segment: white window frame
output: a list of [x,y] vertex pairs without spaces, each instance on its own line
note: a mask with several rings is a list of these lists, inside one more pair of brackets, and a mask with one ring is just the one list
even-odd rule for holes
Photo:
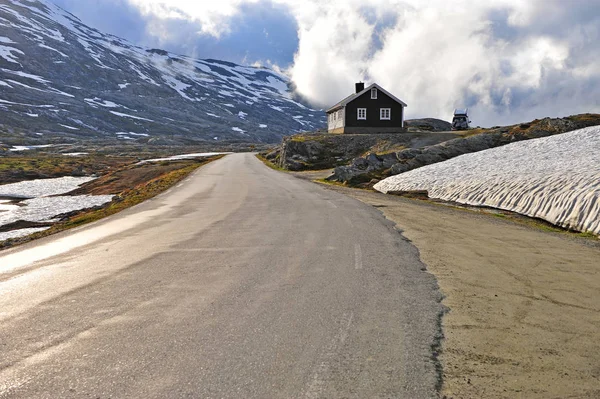
[[378,97],[378,92],[377,88],[372,88],[371,91],[371,99],[377,99]]
[[391,108],[380,108],[380,120],[391,120]]
[[367,120],[367,108],[357,108],[357,120]]

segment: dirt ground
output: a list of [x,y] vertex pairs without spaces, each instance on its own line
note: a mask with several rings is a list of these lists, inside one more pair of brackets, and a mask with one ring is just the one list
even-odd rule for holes
[[440,359],[443,367],[443,398],[600,398],[600,241],[567,233],[551,232],[492,215],[425,202],[336,186],[327,186],[379,208],[420,251],[422,260],[436,277],[444,298],[443,303],[449,309],[443,318],[444,337]]

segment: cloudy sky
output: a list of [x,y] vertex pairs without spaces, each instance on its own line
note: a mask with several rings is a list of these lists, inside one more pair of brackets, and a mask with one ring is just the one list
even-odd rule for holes
[[436,117],[449,120],[455,107],[469,107],[473,124],[485,126],[520,122],[546,116],[563,116],[584,112],[600,112],[600,0],[309,0],[53,0],[59,5],[100,30],[117,35],[139,45],[155,47],[200,58],[215,58],[243,64],[258,64],[278,68],[290,76],[300,94],[316,106],[327,107],[351,93],[354,81],[377,82],[408,104],[407,117]]

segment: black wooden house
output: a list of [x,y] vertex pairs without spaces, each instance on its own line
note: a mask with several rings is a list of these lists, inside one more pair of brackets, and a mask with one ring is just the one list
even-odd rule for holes
[[396,133],[404,131],[404,109],[407,105],[375,83],[365,88],[364,83],[357,83],[355,87],[355,93],[341,101],[326,111],[328,118],[328,132],[333,133]]

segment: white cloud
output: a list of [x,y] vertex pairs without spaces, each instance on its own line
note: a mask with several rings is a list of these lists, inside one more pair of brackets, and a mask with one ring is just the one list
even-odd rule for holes
[[[344,7],[336,7],[339,3],[331,2],[321,7],[304,8],[298,15],[300,44],[290,73],[300,93],[321,106],[331,105],[352,92],[354,82],[360,79],[379,83],[409,104],[408,117],[432,116],[448,119],[454,108],[470,106],[473,122],[483,125],[510,123],[537,117],[566,115],[572,112],[600,112],[600,53],[598,46],[600,16],[585,24],[569,26],[570,21],[561,21],[572,5],[561,2],[498,0],[486,2],[447,1],[375,1],[369,2],[349,0]],[[394,24],[380,27],[375,22],[364,19],[366,3],[378,18],[394,16]],[[595,56],[579,59],[583,49],[594,50]],[[550,31],[545,24],[552,25]]]
[[[448,119],[454,107],[469,106],[474,123],[484,125],[511,123],[544,116],[559,116],[579,112],[600,112],[600,0],[574,3],[560,0],[489,0],[485,2],[432,0],[304,0],[271,0],[286,7],[297,21],[299,44],[293,63],[287,70],[300,94],[317,105],[326,107],[351,94],[354,82],[360,80],[379,83],[409,104],[408,117],[432,116]],[[128,0],[157,21],[151,29],[156,36],[168,38],[171,32],[160,21],[181,19],[198,22],[199,34],[219,37],[228,34],[232,18],[240,16],[241,5],[269,0],[226,0],[214,1],[160,0]]]
[[[163,19],[177,19],[197,21],[200,25],[199,33],[211,35],[217,37],[225,33],[229,30],[229,19],[238,13],[239,7],[242,3],[253,3],[259,0],[199,0],[195,1],[185,0],[129,0],[130,3],[138,7],[144,14]],[[164,32],[159,32],[159,34],[164,34]]]

